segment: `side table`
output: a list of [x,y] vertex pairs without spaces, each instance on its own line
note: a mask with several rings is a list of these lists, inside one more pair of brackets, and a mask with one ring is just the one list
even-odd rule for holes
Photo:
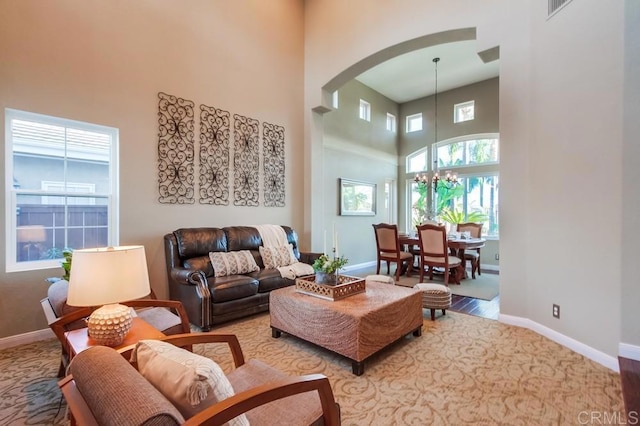
[[[125,352],[133,347],[138,341],[146,339],[160,339],[166,335],[137,316],[132,319],[132,325],[123,342],[114,348],[120,352]],[[88,328],[82,328],[74,330],[65,333],[65,337],[69,355],[69,361],[71,361],[75,355],[92,346],[98,345],[88,335]]]

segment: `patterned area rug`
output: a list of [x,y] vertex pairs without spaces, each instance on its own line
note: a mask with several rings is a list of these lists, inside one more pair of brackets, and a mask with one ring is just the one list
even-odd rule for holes
[[[220,327],[214,331],[237,334],[246,359],[257,358],[292,375],[320,373],[329,376],[336,399],[341,405],[343,425],[384,425],[537,424],[578,424],[586,413],[599,413],[613,418],[622,414],[623,406],[619,375],[531,331],[468,315],[449,312],[435,321],[425,320],[422,336],[405,338],[367,360],[364,376],[353,376],[349,360],[285,334],[279,340],[271,337],[268,314],[261,314]],[[42,424],[64,424],[65,405],[60,400],[56,375],[59,359],[59,345],[55,339],[0,351],[0,425]],[[231,354],[224,346],[198,345],[194,350],[217,360],[227,372],[231,367]]]
[[[461,280],[461,284],[450,283],[449,286],[452,294],[486,300],[493,300],[499,293],[499,275],[494,273],[485,272],[481,275],[476,275],[476,279],[471,279],[471,273],[468,269],[469,278]],[[412,287],[419,282],[419,272],[413,271],[411,278],[405,275],[401,275],[397,285]],[[353,275],[363,277],[367,275],[376,273],[376,266],[346,272],[346,275]],[[434,275],[433,283],[443,284],[443,279],[442,275]],[[390,275],[395,278],[395,266],[391,266]],[[386,275],[386,265],[381,266],[381,274]],[[423,282],[430,282],[426,274]]]

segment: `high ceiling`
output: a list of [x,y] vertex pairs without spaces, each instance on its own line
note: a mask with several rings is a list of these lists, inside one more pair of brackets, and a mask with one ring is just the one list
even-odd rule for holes
[[438,93],[499,76],[499,59],[485,64],[478,55],[476,41],[464,41],[439,45],[410,52],[394,58],[376,66],[358,76],[357,80],[399,104],[435,94],[435,66],[432,58],[439,57],[438,68]]

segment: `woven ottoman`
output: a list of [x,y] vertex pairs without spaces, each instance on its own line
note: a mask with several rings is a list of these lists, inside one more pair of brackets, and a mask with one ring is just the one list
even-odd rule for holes
[[427,283],[417,283],[414,287],[422,292],[422,298],[423,308],[431,310],[431,321],[435,320],[435,313],[436,309],[441,309],[443,314],[446,315],[446,309],[451,308],[451,291],[447,286],[439,284]]

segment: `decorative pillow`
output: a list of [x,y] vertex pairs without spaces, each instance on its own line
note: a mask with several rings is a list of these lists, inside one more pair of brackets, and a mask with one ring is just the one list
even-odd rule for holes
[[298,260],[293,253],[293,244],[289,244],[284,246],[266,246],[268,247],[259,246],[259,251],[266,269],[272,269],[285,266],[288,266],[299,261]]
[[[230,397],[235,393],[231,384],[218,364],[208,358],[193,353],[166,342],[155,340],[140,340],[132,353],[131,361],[137,363],[138,371],[176,407],[181,413],[187,419],[214,404]],[[243,414],[231,420],[228,424],[234,426],[249,425],[247,418]]]
[[215,277],[227,276],[230,275],[243,274],[259,270],[258,266],[250,251],[246,250],[239,250],[241,251],[223,252],[210,252],[209,254],[214,271]]

